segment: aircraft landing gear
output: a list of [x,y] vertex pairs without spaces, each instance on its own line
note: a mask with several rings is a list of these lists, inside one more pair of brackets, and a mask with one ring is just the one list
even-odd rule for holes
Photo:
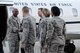
[[65,53],[74,53],[76,49],[76,48],[73,41],[71,44],[70,40],[66,40],[65,48],[64,49]]

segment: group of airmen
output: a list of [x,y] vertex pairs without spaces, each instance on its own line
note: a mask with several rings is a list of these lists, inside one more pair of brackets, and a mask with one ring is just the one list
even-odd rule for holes
[[[34,53],[34,48],[36,40],[36,38],[40,40],[41,47],[40,48],[41,53],[64,53],[64,49],[65,43],[66,33],[65,33],[66,31],[65,24],[64,20],[63,20],[59,17],[60,13],[60,11],[58,7],[57,6],[53,6],[51,9],[51,13],[48,9],[44,8],[39,8],[38,10],[38,14],[40,18],[38,26],[36,26],[36,19],[32,16],[29,14],[29,8],[26,6],[25,6],[22,8],[23,18],[21,23],[20,20],[18,16],[19,12],[17,8],[14,8],[12,12],[13,14],[8,20],[7,24],[8,26],[8,35],[9,49],[9,53],[19,53],[19,48],[21,44],[21,47],[23,50],[24,48],[24,52],[27,53]],[[21,34],[21,38],[20,40],[20,36]],[[50,17],[51,14],[51,19]],[[21,32],[22,34],[19,33]],[[21,39],[21,43],[20,42]]]

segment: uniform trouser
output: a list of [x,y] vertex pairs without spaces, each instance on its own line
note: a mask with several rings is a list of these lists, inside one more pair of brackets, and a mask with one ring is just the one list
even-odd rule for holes
[[9,44],[9,48],[10,52],[8,53],[19,53],[19,41],[12,41],[14,40],[11,41],[10,39]]
[[21,53],[25,53],[24,48],[21,48]]
[[41,46],[41,53],[47,53],[45,49],[43,49],[45,48]]
[[49,46],[48,44],[48,50],[46,52],[42,47],[41,52],[42,53],[58,53],[58,48],[59,44],[56,44],[54,43]]
[[64,36],[59,36],[59,40],[60,40],[58,49],[58,53],[64,53],[64,52],[65,40]]
[[25,47],[25,53],[34,53],[34,46],[31,44],[27,44],[25,45],[29,45]]
[[51,44],[49,51],[51,53],[58,53],[58,48],[59,44],[58,44],[52,43],[54,44]]
[[2,42],[0,42],[0,53],[4,53],[3,48]]
[[58,53],[64,53],[64,45],[59,45],[58,49]]

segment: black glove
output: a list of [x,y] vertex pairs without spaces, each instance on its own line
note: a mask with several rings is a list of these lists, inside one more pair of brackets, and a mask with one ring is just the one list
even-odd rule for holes
[[25,52],[24,48],[21,48],[21,53],[25,53]]

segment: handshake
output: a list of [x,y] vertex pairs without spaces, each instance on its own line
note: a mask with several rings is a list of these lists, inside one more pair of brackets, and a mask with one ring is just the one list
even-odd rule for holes
[[47,53],[48,49],[48,46],[46,45],[45,44],[42,48],[42,52],[45,53],[43,52]]

